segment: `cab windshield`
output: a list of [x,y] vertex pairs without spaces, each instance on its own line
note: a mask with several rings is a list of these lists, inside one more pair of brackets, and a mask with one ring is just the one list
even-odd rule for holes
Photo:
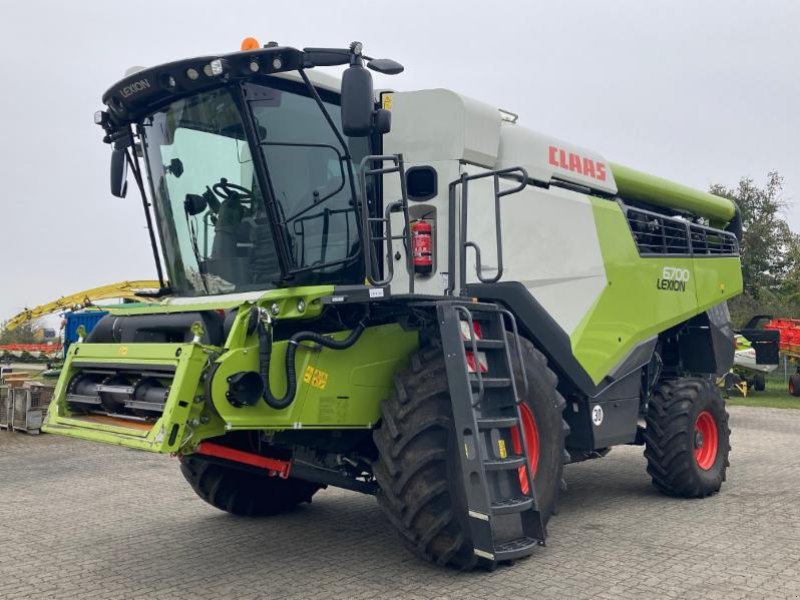
[[[338,139],[317,103],[300,84],[274,80],[270,83],[220,88],[179,100],[144,120],[141,130],[163,250],[172,288],[180,295],[203,295],[272,289],[282,284],[357,283],[363,279],[355,200],[350,181],[350,167]],[[368,152],[367,138],[347,140],[354,165]],[[250,110],[258,147],[248,145],[241,109]],[[340,110],[333,97],[322,99],[335,126],[340,127]],[[285,268],[281,268],[279,245],[284,248]],[[267,166],[262,178],[258,176],[259,163]],[[252,158],[255,152],[260,153],[263,163]]]

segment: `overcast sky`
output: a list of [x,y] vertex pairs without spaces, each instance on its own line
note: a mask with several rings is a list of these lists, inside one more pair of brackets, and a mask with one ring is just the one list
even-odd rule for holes
[[795,0],[710,1],[572,0],[565,2],[456,1],[337,2],[217,1],[56,2],[0,0],[0,79],[5,83],[0,98],[0,239],[3,246],[0,321],[24,308],[87,288],[128,279],[154,278],[154,270],[140,202],[134,188],[124,201],[108,193],[109,147],[101,143],[101,130],[91,122],[103,92],[132,65],[150,65],[186,57],[235,51],[245,35],[293,46],[346,46],[352,39],[364,42],[367,54],[395,58],[407,67],[402,76],[376,79],[376,85],[398,89],[449,88],[520,114],[521,124],[599,151],[608,159],[704,189],[714,182],[733,185],[746,174],[762,184],[772,168],[784,175],[786,196],[796,203],[787,216],[795,231],[800,228],[800,3]]

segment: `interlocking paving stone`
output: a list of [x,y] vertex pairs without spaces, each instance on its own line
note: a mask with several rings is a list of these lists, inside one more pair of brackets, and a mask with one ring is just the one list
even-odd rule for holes
[[550,522],[548,545],[529,558],[491,572],[459,573],[422,563],[406,552],[372,498],[332,488],[319,493],[312,504],[278,517],[240,520],[202,503],[180,476],[176,459],[47,435],[31,436],[0,431],[0,599],[25,598],[136,598],[201,599],[312,598],[345,599],[396,598],[413,599],[516,598],[800,598],[800,411],[730,407],[733,449],[728,479],[720,494],[704,500],[682,500],[663,497],[650,486],[641,447],[616,447],[607,458],[566,467],[568,490],[562,499],[559,515]]

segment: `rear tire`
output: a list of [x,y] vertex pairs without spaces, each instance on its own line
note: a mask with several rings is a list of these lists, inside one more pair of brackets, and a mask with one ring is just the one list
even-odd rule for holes
[[647,470],[655,487],[666,495],[694,498],[704,497],[718,492],[726,476],[730,448],[728,418],[724,402],[718,390],[709,380],[700,378],[682,378],[664,382],[658,387],[649,403],[645,435],[645,456],[648,462]]
[[[465,570],[479,566],[491,568],[496,563],[474,556],[466,514],[466,506],[444,358],[440,348],[423,350],[412,356],[410,367],[394,376],[395,391],[382,405],[382,423],[374,433],[374,440],[379,451],[379,460],[372,466],[379,486],[378,500],[380,506],[411,551],[424,559]],[[522,340],[522,350],[530,391],[524,399],[535,419],[538,438],[538,460],[534,480],[541,516],[546,523],[555,508],[561,486],[564,459],[564,440],[568,428],[562,417],[565,402],[556,389],[556,377],[547,367],[545,357],[526,340]],[[524,391],[514,343],[510,340],[518,392],[522,395]]]
[[755,391],[761,392],[765,391],[766,387],[766,380],[763,374],[758,373],[754,376],[753,383],[753,387]]
[[219,464],[197,455],[181,457],[181,472],[198,496],[214,507],[238,516],[255,517],[274,515],[291,509],[304,502],[310,503],[312,497],[322,486],[314,483],[293,478],[282,479]]
[[734,393],[738,393],[738,389],[736,388],[736,384],[740,382],[739,376],[732,372],[728,372],[723,375],[723,384],[724,394],[727,399]]
[[790,376],[789,381],[788,387],[790,395],[796,397],[800,396],[800,374],[795,373]]

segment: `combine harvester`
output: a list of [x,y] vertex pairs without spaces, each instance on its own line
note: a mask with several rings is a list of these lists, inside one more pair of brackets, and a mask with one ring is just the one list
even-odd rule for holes
[[[83,342],[71,346],[51,405],[47,432],[179,456],[183,477],[203,500],[234,515],[273,515],[307,501],[326,484],[374,495],[404,543],[422,558],[463,569],[489,567],[526,556],[545,543],[547,522],[556,507],[565,464],[603,456],[616,444],[643,444],[653,485],[666,494],[697,499],[717,492],[725,478],[729,449],[728,415],[712,376],[730,370],[734,342],[725,301],[742,291],[738,238],[742,228],[733,202],[610,163],[599,153],[523,128],[514,115],[446,89],[374,92],[370,70],[396,75],[404,69],[393,60],[368,58],[359,43],[340,49],[263,47],[250,38],[240,52],[179,60],[133,72],[107,90],[96,119],[112,149],[112,193],[124,197],[128,169],[141,193],[161,286],[159,303],[110,310]],[[341,81],[317,72],[317,67],[346,65]]]

